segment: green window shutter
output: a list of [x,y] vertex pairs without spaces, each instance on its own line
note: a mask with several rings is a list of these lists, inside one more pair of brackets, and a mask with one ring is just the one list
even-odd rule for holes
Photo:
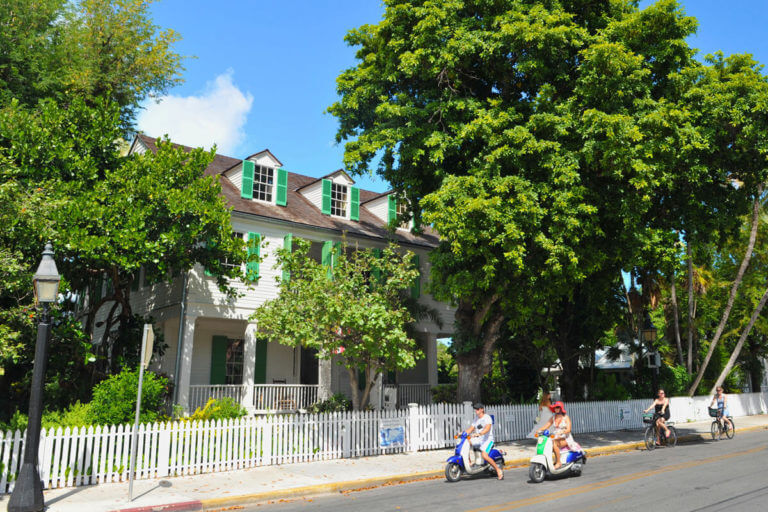
[[101,300],[102,296],[103,278],[98,278],[94,285],[93,294],[93,298],[92,303],[95,304]]
[[420,260],[419,255],[414,255],[412,261],[415,268],[419,270],[419,274],[414,281],[411,287],[411,294],[412,298],[417,299],[419,298],[421,289],[421,281]]
[[358,187],[351,187],[350,190],[351,203],[350,216],[351,220],[359,221],[360,199],[360,192]]
[[280,168],[277,171],[277,185],[276,204],[280,206],[287,206],[287,170]]
[[389,194],[388,199],[388,213],[387,220],[388,224],[392,225],[392,223],[396,220],[397,216],[397,201],[394,195]]
[[138,291],[140,282],[139,280],[140,274],[140,269],[137,269],[134,273],[132,277],[131,286],[131,290],[134,291]]
[[[284,236],[284,249],[288,250],[289,252],[292,251],[292,234],[290,233]],[[288,283],[290,280],[290,271],[286,270],[282,270],[282,282]]]
[[255,163],[245,159],[242,164],[242,174],[241,197],[247,199],[252,199],[253,195],[253,187],[255,167]]
[[326,215],[330,215],[331,211],[331,180],[323,179],[322,182],[322,206],[321,210],[322,214]]
[[332,259],[333,251],[333,241],[325,241],[322,247],[321,260],[321,264],[327,268],[327,274],[329,278],[332,278],[332,274],[333,258]]
[[261,237],[260,233],[248,232],[248,245],[247,250],[248,260],[246,266],[246,279],[251,282],[256,281],[259,276],[259,263],[260,251]]
[[226,356],[228,345],[228,338],[225,336],[213,336],[212,341],[211,356],[210,379],[210,384],[214,385],[226,383]]
[[254,384],[266,384],[267,355],[268,342],[264,339],[256,339],[256,346],[255,367],[254,376]]

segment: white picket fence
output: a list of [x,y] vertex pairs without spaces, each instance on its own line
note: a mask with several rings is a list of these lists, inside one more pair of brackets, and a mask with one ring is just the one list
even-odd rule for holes
[[[140,479],[188,475],[248,468],[258,466],[334,459],[443,448],[453,446],[455,434],[468,426],[473,417],[471,404],[451,404],[415,405],[406,410],[313,414],[289,414],[210,422],[184,422],[141,425],[138,430],[137,465],[136,477]],[[45,488],[69,487],[127,480],[131,433],[131,427],[120,425],[42,431],[38,455],[40,475]],[[650,400],[579,402],[565,404],[573,423],[573,432],[580,433],[642,428],[642,410],[650,404]],[[487,412],[494,416],[494,435],[497,442],[507,442],[524,438],[531,428],[537,412],[536,405],[488,405]],[[8,431],[0,437],[0,493],[11,492],[22,458],[25,433]],[[673,397],[670,406],[673,421],[682,422],[708,419],[707,407],[711,397]],[[765,414],[768,409],[768,392],[729,395],[729,407],[734,416]],[[384,446],[384,427],[394,427],[394,432],[402,434],[402,443]]]

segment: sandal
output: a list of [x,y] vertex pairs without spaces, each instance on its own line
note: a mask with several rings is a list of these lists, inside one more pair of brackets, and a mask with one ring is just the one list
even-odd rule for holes
[[504,479],[504,475],[503,472],[499,475],[497,475],[498,479],[498,480],[502,480]]

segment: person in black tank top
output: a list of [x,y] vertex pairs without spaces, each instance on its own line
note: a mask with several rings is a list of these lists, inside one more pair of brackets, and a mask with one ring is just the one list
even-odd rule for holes
[[[665,431],[665,435],[669,438],[670,432],[665,422],[670,419],[669,400],[665,395],[664,389],[660,389],[658,392],[657,397],[652,404],[648,408],[643,411],[647,413],[651,408],[655,408],[654,420],[658,428],[657,431],[660,433],[662,429]],[[657,435],[657,444],[660,444],[660,439]]]

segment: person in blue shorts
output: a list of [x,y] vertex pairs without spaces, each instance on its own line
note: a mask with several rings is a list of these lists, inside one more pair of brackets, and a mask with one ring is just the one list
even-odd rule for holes
[[503,471],[489,455],[494,443],[492,418],[484,412],[484,405],[478,402],[473,404],[476,418],[472,425],[464,432],[471,437],[471,442],[474,447],[479,450],[484,460],[490,464],[496,470],[499,481],[503,479]]
[[729,418],[730,414],[727,402],[727,396],[724,394],[722,386],[718,386],[716,389],[716,393],[713,398],[712,402],[710,404],[710,408],[712,408],[716,405],[719,410],[726,427],[732,429],[733,425]]

